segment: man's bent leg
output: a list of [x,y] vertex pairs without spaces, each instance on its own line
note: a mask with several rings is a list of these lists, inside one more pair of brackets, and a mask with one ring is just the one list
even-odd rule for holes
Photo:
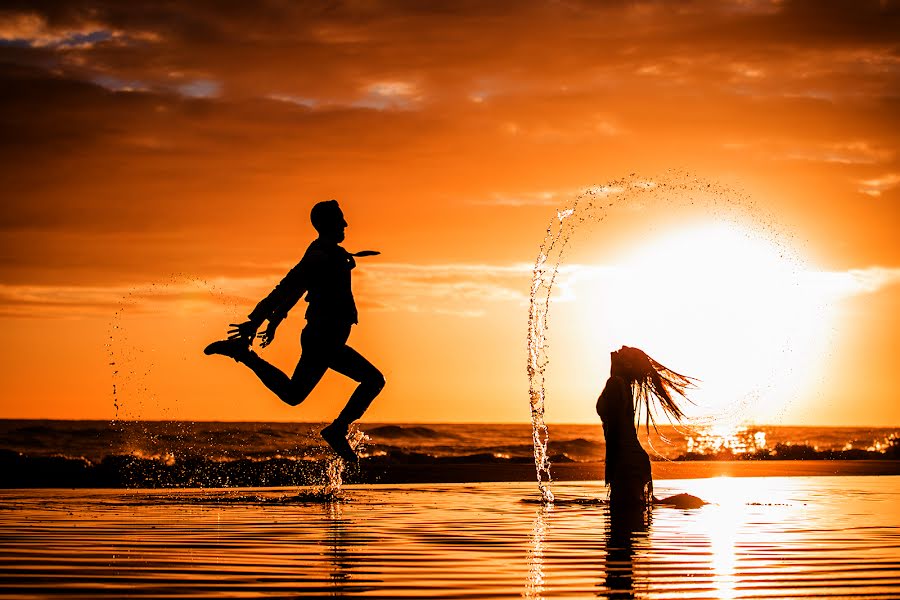
[[281,397],[288,405],[295,406],[304,401],[320,381],[329,367],[338,352],[344,345],[349,334],[349,327],[338,329],[307,324],[301,334],[301,356],[289,382],[289,392],[288,397]]
[[362,416],[376,396],[381,392],[385,384],[385,379],[381,372],[359,353],[349,346],[345,345],[338,352],[333,361],[329,366],[334,370],[354,380],[360,382],[344,408],[332,424],[346,430],[352,422],[362,417]]
[[304,361],[302,355],[295,372],[295,379],[299,370],[304,374],[301,378],[302,384],[298,386],[296,382],[276,367],[266,361],[257,354],[251,351],[237,360],[252,370],[264,385],[286,403],[292,406],[300,404],[308,395],[322,377],[327,369],[327,364],[318,365],[312,364],[316,361],[306,361],[305,368],[301,369],[301,365]]
[[280,370],[263,359],[251,350],[235,359],[246,365],[254,372],[264,385],[276,394],[282,401],[291,406],[296,406],[303,402],[323,377],[338,349],[342,347],[347,339],[339,333],[336,335],[307,326],[301,334],[301,356],[291,378]]
[[281,398],[289,405],[296,406],[303,402],[321,380],[328,368],[328,359],[318,354],[307,346],[303,350],[300,358],[292,376],[288,382],[289,386],[288,396]]

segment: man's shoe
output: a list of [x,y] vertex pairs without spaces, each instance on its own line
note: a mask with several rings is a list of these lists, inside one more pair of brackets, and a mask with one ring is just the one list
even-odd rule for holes
[[320,431],[323,438],[335,452],[339,456],[345,461],[349,463],[354,464],[358,462],[358,457],[350,445],[346,438],[347,430],[333,424]]
[[240,338],[230,339],[217,341],[210,344],[204,349],[204,354],[209,355],[217,354],[229,357],[237,361],[249,354],[250,348],[246,341]]

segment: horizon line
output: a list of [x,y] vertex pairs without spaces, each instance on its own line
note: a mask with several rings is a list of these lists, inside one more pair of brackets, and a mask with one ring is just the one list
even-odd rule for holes
[[[67,422],[83,422],[88,421],[112,423],[116,422],[131,423],[174,423],[178,422],[205,423],[259,423],[309,425],[327,424],[327,420],[315,421],[257,420],[223,420],[201,419],[115,419],[93,418],[55,418],[33,417],[0,417],[0,421],[44,421]],[[360,425],[479,425],[529,425],[530,421],[363,421],[354,423]],[[792,423],[786,424],[749,423],[736,425],[736,427],[811,427],[841,429],[858,429],[862,428],[877,429],[900,428],[900,424],[888,425],[837,425],[827,424],[821,425],[799,424]],[[548,422],[547,426],[601,426],[599,419],[596,423],[592,422]],[[659,424],[665,427],[692,427],[688,424],[682,425],[666,424]]]

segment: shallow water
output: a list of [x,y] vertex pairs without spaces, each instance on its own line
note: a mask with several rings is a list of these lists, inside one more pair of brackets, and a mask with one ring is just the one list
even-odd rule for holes
[[789,477],[657,481],[657,496],[688,492],[713,503],[693,511],[657,507],[647,528],[610,532],[606,505],[573,501],[605,497],[605,487],[594,482],[553,486],[558,503],[547,507],[533,502],[537,495],[533,483],[347,487],[340,502],[315,496],[295,497],[298,490],[0,490],[0,597],[75,597],[328,596],[480,598],[499,597],[733,598],[752,597],[900,597],[900,477]]

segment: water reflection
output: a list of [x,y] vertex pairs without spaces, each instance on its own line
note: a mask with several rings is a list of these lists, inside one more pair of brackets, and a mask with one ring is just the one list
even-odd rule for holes
[[373,555],[371,549],[378,540],[373,530],[379,528],[364,520],[360,520],[358,508],[345,499],[321,503],[327,535],[319,545],[318,564],[324,564],[326,570],[317,593],[343,597],[370,593],[384,583],[382,570],[378,567],[384,565],[383,559]]
[[735,544],[738,525],[733,511],[729,511],[724,506],[711,507],[707,512],[710,516],[709,521],[710,526],[709,531],[711,550],[711,564],[714,575],[713,581],[716,588],[718,598],[725,600],[733,600],[736,596],[736,565]]
[[645,594],[649,588],[649,581],[635,576],[635,557],[646,548],[649,529],[652,518],[651,511],[642,507],[615,506],[610,508],[606,540],[606,553],[604,569],[604,580],[600,582],[601,590],[597,596],[613,599],[633,599],[636,593]]
[[[345,502],[331,505],[309,501],[259,502],[283,492],[255,492],[76,490],[0,490],[0,555],[4,597],[228,597],[265,596],[287,598],[332,596],[486,598],[513,597],[624,598],[815,597],[900,597],[900,478],[895,477],[812,477],[701,479],[657,485],[658,492],[692,491],[712,503],[696,510],[655,507],[651,525],[610,520],[606,506],[597,502],[559,501],[549,510],[520,500],[533,494],[533,484],[355,488]],[[582,499],[598,494],[599,484],[558,484],[556,496]]]
[[746,489],[731,478],[721,477],[705,482],[716,499],[715,504],[706,507],[698,516],[698,521],[708,537],[710,548],[710,565],[717,597],[726,600],[730,600],[737,597],[737,561],[736,546],[738,534],[746,520]]
[[327,519],[327,526],[329,546],[329,561],[330,569],[329,576],[331,584],[336,588],[334,593],[341,594],[347,592],[351,580],[352,560],[353,556],[349,550],[346,529],[346,523],[343,516],[343,507],[341,502],[328,502],[323,504]]
[[526,556],[526,561],[528,572],[525,589],[523,597],[530,600],[542,599],[544,591],[544,542],[548,529],[547,521],[553,510],[553,504],[541,504],[535,513],[531,531],[530,546]]

